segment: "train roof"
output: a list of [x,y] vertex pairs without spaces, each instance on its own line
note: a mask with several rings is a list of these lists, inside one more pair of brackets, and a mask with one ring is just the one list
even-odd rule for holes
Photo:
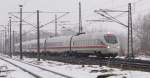
[[[74,37],[77,38],[77,37],[80,38],[94,38],[92,39],[97,38],[99,37],[100,39],[101,36],[105,36],[103,35],[109,33],[110,35],[110,32],[93,32],[95,33],[90,33],[82,34]],[[48,38],[40,39],[40,43],[44,43],[45,40],[49,42],[62,41],[70,39],[71,36],[74,36],[72,35],[68,36],[58,36],[50,38]],[[26,45],[34,43],[37,43],[37,40],[31,40],[29,41],[25,41],[24,40],[23,45],[27,44]],[[18,44],[14,44],[18,46],[21,44],[17,43]],[[112,32],[111,34],[113,34]]]
[[[24,45],[33,44],[31,43],[36,43],[38,41],[36,40],[30,40],[28,41],[23,41],[22,44]],[[40,39],[40,42],[44,42],[46,40],[44,39]],[[19,44],[21,43],[18,43],[14,45],[18,46],[21,45]]]

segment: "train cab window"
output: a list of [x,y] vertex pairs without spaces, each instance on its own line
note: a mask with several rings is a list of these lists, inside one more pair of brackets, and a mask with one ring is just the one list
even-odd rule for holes
[[117,43],[117,39],[116,36],[115,36],[111,34],[106,34],[104,37],[107,43],[109,43],[113,44]]

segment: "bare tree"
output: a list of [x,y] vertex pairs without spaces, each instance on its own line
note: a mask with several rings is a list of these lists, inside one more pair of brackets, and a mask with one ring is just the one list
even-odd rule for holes
[[134,43],[136,44],[135,47],[136,48],[137,47],[141,47],[137,49],[139,50],[138,51],[141,53],[139,54],[143,53],[141,54],[146,54],[150,55],[150,46],[149,48],[150,44],[150,14],[148,14],[142,17],[141,16],[137,18],[136,22],[134,24],[134,29],[133,27],[135,34],[136,40],[134,41],[138,40],[136,41],[140,41],[138,43]]

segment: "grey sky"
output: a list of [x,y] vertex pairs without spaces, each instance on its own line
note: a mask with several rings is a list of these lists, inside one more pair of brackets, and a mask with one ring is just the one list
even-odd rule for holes
[[[8,22],[8,16],[9,18],[8,12],[19,11],[19,9],[18,5],[20,4],[24,4],[23,12],[24,11],[36,11],[38,8],[38,10],[47,11],[65,11],[72,12],[61,20],[71,20],[71,23],[78,23],[78,2],[79,0],[6,0],[1,0],[0,7],[0,24],[7,24]],[[136,2],[134,6],[133,11],[134,15],[139,15],[139,13],[144,14],[142,13],[147,13],[150,9],[149,2],[150,4],[150,0],[80,0],[81,2],[82,2],[82,10],[83,24],[86,29],[92,28],[86,26],[90,23],[85,22],[85,20],[94,19],[99,19],[100,17],[100,16],[95,14],[93,11],[100,8],[116,9],[127,10],[127,5],[129,1]],[[123,21],[125,23],[127,22],[126,17],[127,19],[126,15],[125,15],[120,18],[119,19]],[[44,21],[49,19],[51,18],[45,18],[45,19],[41,17],[41,20],[45,20]],[[105,24],[100,23],[99,24],[103,26],[109,24],[103,23]],[[109,29],[113,28],[111,27],[107,28]],[[31,21],[36,24],[36,20],[35,22]],[[119,26],[115,28],[118,28],[119,30]],[[94,24],[90,24],[91,25],[96,25]],[[46,17],[48,16],[44,16],[42,17]],[[116,25],[118,24],[114,24],[112,25]],[[54,29],[52,26],[52,30]],[[54,15],[50,16],[53,17],[53,16]],[[43,21],[40,22],[43,23]],[[15,27],[14,27],[15,29],[17,28]],[[33,20],[35,20],[34,18]],[[54,25],[53,23],[52,25]],[[121,26],[120,28],[122,28]]]

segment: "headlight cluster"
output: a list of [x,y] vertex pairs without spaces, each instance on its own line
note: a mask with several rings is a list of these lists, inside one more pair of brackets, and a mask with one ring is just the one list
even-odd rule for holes
[[120,46],[118,46],[115,48],[120,48]]
[[110,46],[107,46],[107,48],[110,48]]
[[[116,46],[116,47],[113,48],[118,48],[119,50],[120,46]],[[110,48],[110,46],[107,46],[107,48]]]

